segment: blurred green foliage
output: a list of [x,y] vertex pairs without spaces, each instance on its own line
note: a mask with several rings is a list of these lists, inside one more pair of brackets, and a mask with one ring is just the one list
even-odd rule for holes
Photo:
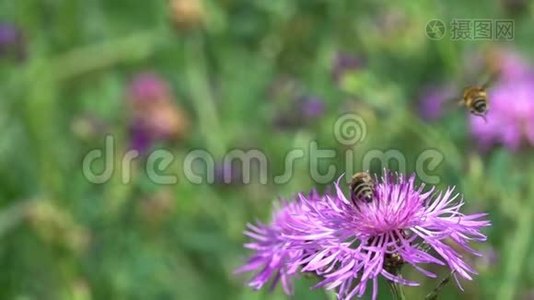
[[[25,34],[27,54],[23,61],[2,58],[0,69],[0,264],[0,299],[286,299],[281,290],[255,292],[245,287],[246,276],[235,276],[232,271],[245,260],[242,231],[248,221],[269,219],[272,200],[316,187],[305,160],[295,163],[295,175],[284,185],[252,183],[245,185],[198,185],[187,182],[181,173],[181,161],[191,149],[206,149],[218,157],[233,148],[264,150],[269,160],[270,176],[283,172],[285,154],[293,148],[305,148],[314,140],[322,149],[335,149],[339,155],[328,162],[338,167],[337,177],[344,172],[344,146],[336,142],[332,131],[337,116],[350,110],[366,118],[368,134],[358,151],[397,149],[406,155],[410,173],[415,170],[414,160],[424,149],[436,149],[444,155],[444,162],[432,173],[441,177],[440,187],[456,184],[467,200],[466,211],[489,211],[493,226],[487,230],[489,241],[478,249],[497,252],[497,262],[472,261],[481,273],[474,281],[464,283],[465,293],[449,283],[440,296],[444,299],[518,299],[534,286],[534,252],[532,239],[534,198],[532,151],[515,156],[500,148],[485,154],[477,153],[469,135],[465,112],[459,109],[438,122],[426,123],[417,116],[417,98],[423,85],[443,81],[458,82],[472,62],[465,59],[466,53],[478,53],[494,45],[496,41],[432,41],[424,35],[426,23],[432,19],[474,18],[515,19],[515,40],[505,44],[530,54],[534,47],[530,38],[534,22],[531,2],[519,14],[510,14],[503,1],[419,1],[235,0],[204,0],[200,22],[184,27],[173,24],[174,13],[167,1],[42,0],[0,1],[0,21],[17,24]],[[117,170],[106,184],[94,185],[82,177],[82,159],[91,149],[104,147],[105,132],[117,137],[119,153],[128,147],[128,116],[124,92],[132,76],[145,70],[156,72],[171,83],[177,102],[191,117],[190,133],[181,141],[164,145],[177,156],[172,171],[181,176],[177,185],[161,186],[151,183],[143,173],[143,160],[136,161],[133,183],[122,184]],[[295,128],[279,129],[272,123],[289,97],[275,102],[270,91],[275,81],[285,78],[296,81],[306,93],[324,99],[327,113],[312,122]],[[337,83],[332,80],[332,60],[338,50],[363,58],[364,66]],[[107,128],[87,137],[78,133],[74,124],[88,114],[98,119]],[[309,291],[309,279],[301,279],[294,299],[326,299],[333,296],[321,291]],[[407,289],[408,299],[421,299],[437,283],[407,271],[407,275],[422,280],[422,287]],[[385,284],[380,291],[380,299],[390,299]],[[355,170],[361,167],[361,157],[355,158]]]

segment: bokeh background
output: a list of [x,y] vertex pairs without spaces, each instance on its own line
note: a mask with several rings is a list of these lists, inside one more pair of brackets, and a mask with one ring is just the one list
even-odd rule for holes
[[[292,179],[284,184],[252,182],[243,185],[238,168],[223,164],[222,155],[232,149],[258,149],[267,154],[270,178],[283,172],[286,152],[317,142],[320,148],[337,150],[337,158],[322,161],[319,167],[337,166],[336,177],[345,172],[344,146],[333,135],[334,121],[345,112],[357,113],[366,121],[367,135],[356,152],[395,149],[406,155],[408,173],[414,171],[416,157],[427,148],[441,152],[445,160],[429,173],[440,177],[439,189],[453,184],[465,195],[467,212],[487,211],[494,226],[486,230],[490,241],[476,246],[485,256],[468,259],[481,274],[471,282],[464,282],[464,293],[451,283],[441,293],[442,299],[534,299],[533,211],[534,203],[533,119],[534,85],[531,75],[533,12],[530,0],[475,1],[437,1],[217,0],[130,1],[120,0],[40,0],[0,1],[0,8],[0,299],[288,299],[281,290],[252,292],[246,285],[247,276],[232,273],[246,260],[244,225],[257,219],[268,222],[274,201],[316,188],[323,192],[329,185],[314,182],[306,159],[296,162]],[[448,25],[452,19],[514,19],[514,40],[453,40],[449,31],[441,41],[426,37],[425,26],[430,19],[441,19]],[[130,184],[121,183],[120,159],[110,179],[102,184],[91,183],[82,174],[82,160],[91,149],[103,149],[106,134],[114,136],[117,157],[132,148],[141,152],[142,157],[134,161]],[[497,69],[506,75],[489,91],[501,100],[486,130],[462,108],[446,99],[458,97],[464,86],[480,80],[481,75]],[[182,163],[188,152],[203,148],[215,157],[216,171],[214,184],[192,184],[183,176]],[[154,184],[144,170],[147,154],[158,147],[171,151],[177,158],[165,172],[179,175],[179,183],[171,185]],[[322,290],[308,290],[314,280],[302,278],[292,299],[334,299]],[[406,290],[408,299],[422,299],[437,283],[405,270],[406,276],[422,280],[423,286]],[[379,299],[391,299],[384,284]],[[353,168],[361,168],[361,157],[356,157]]]

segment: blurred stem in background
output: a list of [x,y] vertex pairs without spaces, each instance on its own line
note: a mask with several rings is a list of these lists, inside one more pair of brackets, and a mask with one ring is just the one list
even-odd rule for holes
[[185,63],[186,75],[188,80],[193,107],[195,108],[198,118],[198,123],[207,147],[212,153],[216,158],[222,155],[226,149],[226,146],[223,140],[224,135],[218,119],[215,102],[212,94],[208,76],[208,68],[206,60],[206,56],[203,37],[200,33],[192,32],[185,40]]
[[42,189],[56,200],[61,198],[63,189],[61,166],[65,162],[60,159],[64,144],[64,140],[57,138],[62,136],[58,127],[54,126],[59,118],[58,109],[58,87],[53,71],[43,58],[34,58],[28,66],[25,86],[24,90],[28,92],[25,98],[24,109],[24,122],[28,133],[33,143],[30,147],[34,153],[36,158],[38,167],[41,186],[38,187]]
[[[534,193],[534,187],[531,182],[534,182],[534,164],[528,156],[529,154],[514,156],[514,160],[512,166],[512,170],[520,170],[526,173],[526,181],[521,182],[521,186],[528,186],[528,188],[520,190],[523,192],[516,195],[511,195],[505,199],[499,199],[511,203],[515,209],[515,214],[516,228],[513,236],[508,239],[505,247],[502,253],[505,254],[505,258],[502,281],[498,291],[496,299],[501,299],[505,300],[517,299],[517,294],[521,282],[520,277],[525,266],[529,248],[532,240],[534,209],[534,199],[530,198]],[[523,168],[525,163],[529,164],[527,168]]]
[[[507,300],[516,299],[517,286],[520,281],[520,275],[522,270],[525,266],[525,261],[528,251],[532,234],[532,219],[534,216],[532,212],[534,208],[531,204],[530,207],[522,207],[517,213],[517,227],[514,235],[509,239],[504,251],[503,252],[506,256],[504,266],[502,282],[497,295],[496,299],[500,299]],[[516,200],[508,199],[511,201],[518,201]]]
[[134,33],[128,36],[110,40],[99,44],[75,49],[59,56],[51,61],[51,65],[56,71],[56,76],[57,80],[67,80],[92,72],[106,69],[124,63],[129,63],[137,61],[142,61],[157,51],[169,37],[160,30],[147,30]]
[[53,126],[59,118],[57,112],[61,104],[57,100],[61,81],[70,80],[88,73],[105,69],[122,63],[143,60],[156,51],[161,45],[162,35],[153,30],[133,34],[125,38],[121,38],[86,47],[78,48],[49,60],[42,57],[36,57],[31,60],[21,76],[17,76],[7,84],[8,94],[16,94],[16,91],[26,91],[27,95],[20,95],[25,100],[25,119],[26,127],[36,144],[34,150],[41,166],[42,177],[45,187],[51,189],[52,194],[58,197],[61,186],[60,164],[64,162],[58,160],[61,154],[63,142],[57,142],[57,137],[63,136],[59,132],[59,128]]

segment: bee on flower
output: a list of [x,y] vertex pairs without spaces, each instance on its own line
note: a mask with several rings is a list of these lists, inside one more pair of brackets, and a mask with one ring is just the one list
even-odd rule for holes
[[[468,244],[472,241],[486,241],[485,235],[481,233],[481,229],[490,225],[485,213],[465,214],[460,211],[464,203],[459,194],[451,187],[442,192],[432,188],[425,191],[424,185],[416,185],[414,175],[408,176],[387,172],[374,183],[374,201],[353,201],[344,194],[338,182],[334,184],[336,192],[322,195],[315,193],[308,195],[301,194],[293,201],[285,203],[276,213],[271,225],[250,225],[246,235],[253,240],[245,246],[253,251],[252,257],[239,271],[256,272],[249,285],[255,288],[262,288],[271,278],[280,279],[286,292],[291,292],[291,279],[303,272],[316,274],[321,280],[316,286],[330,290],[335,289],[339,299],[350,299],[363,297],[371,284],[372,299],[378,299],[378,281],[380,277],[398,285],[417,286],[418,282],[402,277],[402,268],[412,267],[426,276],[434,278],[438,276],[421,265],[435,264],[448,269],[458,284],[460,278],[471,280],[476,272],[467,262],[462,254],[466,252],[475,255],[480,254]],[[465,250],[460,253],[449,242]]]

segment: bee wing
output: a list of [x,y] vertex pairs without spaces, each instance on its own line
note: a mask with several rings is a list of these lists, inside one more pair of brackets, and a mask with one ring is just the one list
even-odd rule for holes
[[465,103],[463,99],[456,97],[452,98],[448,98],[444,103],[444,109],[448,111],[451,111],[456,109],[456,107],[465,106]]
[[486,80],[484,84],[482,84],[482,88],[486,89],[488,88],[499,79],[500,75],[500,73],[499,72],[495,72],[491,74],[490,74],[488,79]]
[[451,105],[454,103],[455,104],[458,106],[464,106],[465,104],[464,99],[456,97],[452,98],[448,98],[445,103],[450,106]]

